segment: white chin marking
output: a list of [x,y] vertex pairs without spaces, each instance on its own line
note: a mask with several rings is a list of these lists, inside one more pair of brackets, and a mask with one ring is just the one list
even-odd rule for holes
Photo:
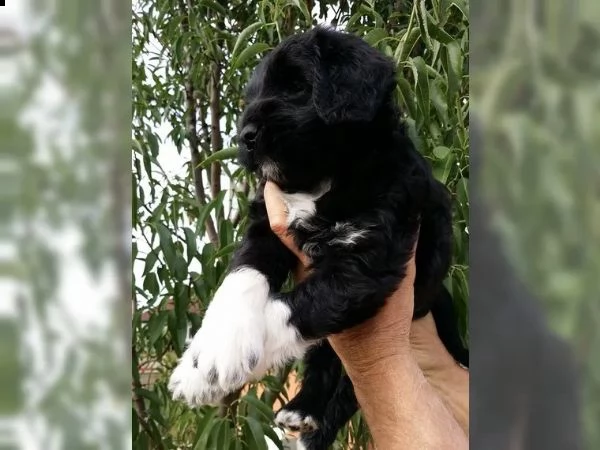
[[169,389],[173,394],[173,398],[182,400],[190,405],[217,404],[227,394],[241,387],[249,381],[261,378],[268,369],[282,364],[295,357],[301,357],[309,344],[304,342],[295,328],[289,324],[290,309],[283,303],[269,298],[269,286],[266,277],[254,269],[243,267],[229,274],[217,291],[203,319],[202,326],[195,335],[172,374],[169,383]]

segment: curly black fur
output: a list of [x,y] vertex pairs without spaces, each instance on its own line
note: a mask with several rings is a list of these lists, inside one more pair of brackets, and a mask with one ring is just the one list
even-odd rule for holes
[[[290,37],[273,50],[258,66],[246,90],[247,106],[239,123],[240,162],[262,176],[257,195],[251,206],[249,228],[234,258],[232,270],[244,266],[255,268],[267,276],[272,293],[291,308],[290,322],[305,340],[318,340],[358,324],[375,315],[402,279],[417,235],[415,317],[420,317],[432,310],[443,341],[455,358],[467,366],[468,354],[460,340],[451,298],[442,285],[451,260],[451,208],[449,194],[444,186],[434,178],[427,162],[416,150],[403,127],[399,110],[393,99],[396,77],[394,63],[356,36],[322,28],[316,28],[306,33]],[[320,428],[305,435],[303,441],[309,449],[328,448],[340,428],[356,410],[357,406],[349,380],[341,375],[341,363],[325,341],[307,353],[305,382],[302,390],[287,408],[313,417]],[[317,200],[315,214],[291,222],[290,228],[298,244],[312,259],[312,274],[289,293],[278,293],[296,262],[295,257],[270,230],[263,196],[264,180],[273,180],[286,192],[314,192],[327,183],[330,189]]]

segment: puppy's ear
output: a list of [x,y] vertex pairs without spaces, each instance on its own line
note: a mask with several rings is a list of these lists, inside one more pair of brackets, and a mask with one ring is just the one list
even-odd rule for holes
[[313,86],[313,102],[320,117],[328,124],[345,121],[356,122],[367,122],[372,120],[379,109],[388,99],[396,85],[394,63],[358,37],[317,27],[314,31],[314,41],[316,56]]

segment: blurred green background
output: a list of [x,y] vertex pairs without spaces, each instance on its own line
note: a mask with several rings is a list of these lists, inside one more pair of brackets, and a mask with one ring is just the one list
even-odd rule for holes
[[129,448],[131,437],[129,354],[131,305],[130,232],[130,146],[131,84],[130,5],[119,0],[86,1],[74,0],[18,0],[0,7],[0,390],[0,448],[87,449]]
[[484,191],[494,210],[494,221],[516,271],[542,302],[550,327],[571,344],[580,368],[585,449],[600,449],[600,153],[600,83],[600,3],[593,1],[488,0],[471,2],[471,98],[471,114],[477,116],[485,133],[484,180],[476,189]]

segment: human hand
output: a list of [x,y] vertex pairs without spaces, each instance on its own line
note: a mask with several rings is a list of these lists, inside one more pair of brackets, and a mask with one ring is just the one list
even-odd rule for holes
[[[468,371],[461,368],[447,351],[439,337],[431,313],[420,319],[413,321],[414,299],[414,283],[416,272],[414,255],[407,264],[405,276],[395,292],[389,298],[376,316],[359,325],[327,338],[342,361],[347,372],[355,386],[370,386],[373,381],[378,384],[382,375],[392,367],[397,367],[399,361],[409,368],[412,364],[417,365],[427,380],[442,398],[465,433],[468,433]],[[296,283],[304,280],[309,274],[310,260],[295,244],[287,229],[287,210],[278,186],[271,182],[266,182],[264,194],[271,229],[298,258],[299,263],[295,275]]]
[[[330,343],[342,361],[346,370],[352,379],[368,375],[372,371],[385,366],[385,362],[388,358],[405,357],[410,356],[410,344],[409,337],[414,306],[413,297],[413,287],[416,271],[414,256],[408,263],[404,279],[376,316],[359,325],[328,338]],[[297,247],[287,229],[287,213],[285,204],[278,186],[271,182],[267,182],[264,189],[264,195],[271,228],[287,247],[298,257],[299,262],[295,275],[296,282],[302,281],[309,273],[310,262],[307,256]]]

